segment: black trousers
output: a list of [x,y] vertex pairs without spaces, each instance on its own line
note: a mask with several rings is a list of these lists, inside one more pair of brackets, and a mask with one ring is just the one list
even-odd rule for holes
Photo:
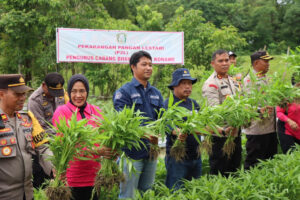
[[272,158],[277,152],[277,147],[278,143],[276,131],[272,133],[261,135],[247,135],[246,151],[247,151],[244,168],[246,169],[250,169],[250,167],[254,167],[259,161],[257,160],[264,160]]
[[[91,199],[93,187],[71,187],[72,197],[73,197],[72,200],[89,200]],[[98,200],[98,198],[96,194],[95,194],[93,198],[93,200]]]
[[44,183],[46,179],[50,179],[50,175],[49,177],[44,171],[42,167],[41,167],[39,163],[39,159],[36,155],[32,155],[33,161],[32,165],[33,181],[33,185],[35,189],[36,187],[36,189],[40,187]]
[[294,137],[290,135],[285,134],[285,122],[278,120],[277,125],[277,132],[281,148],[283,153],[286,154],[289,150],[294,148],[296,143],[300,145],[300,140],[299,140]]
[[212,136],[212,140],[213,144],[212,145],[212,155],[209,156],[210,172],[210,174],[218,175],[216,174],[220,173],[224,176],[228,176],[230,172],[235,172],[240,167],[241,159],[241,154],[242,150],[241,145],[241,136],[236,137],[234,141],[235,145],[235,149],[233,153],[230,157],[224,154],[222,149],[227,138],[223,137]]

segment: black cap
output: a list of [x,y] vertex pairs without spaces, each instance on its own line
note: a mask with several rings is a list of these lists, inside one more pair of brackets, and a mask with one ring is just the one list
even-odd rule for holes
[[233,51],[229,51],[228,54],[230,56],[232,56],[237,57],[237,56]]
[[4,74],[0,75],[0,89],[8,89],[8,88],[13,90],[17,93],[22,93],[27,92],[33,89],[25,85],[25,81],[22,75],[20,74]]
[[258,51],[254,53],[250,56],[251,58],[251,63],[252,63],[256,60],[260,59],[267,60],[272,60],[273,58],[273,57],[269,55],[266,51]]
[[60,74],[56,72],[52,72],[47,74],[44,81],[48,88],[48,90],[51,96],[56,97],[62,96],[64,95],[64,91],[63,87],[64,83],[64,78]]
[[197,82],[197,79],[196,78],[192,78],[188,69],[184,68],[181,68],[177,69],[173,72],[172,77],[172,83],[167,87],[172,90],[174,86],[180,85],[179,84],[182,79],[183,80],[191,80],[193,84]]

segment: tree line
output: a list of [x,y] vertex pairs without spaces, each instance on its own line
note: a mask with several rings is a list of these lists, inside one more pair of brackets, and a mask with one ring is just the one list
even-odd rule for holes
[[[128,65],[73,63],[56,63],[56,49],[55,32],[57,27],[65,27],[94,29],[160,31],[184,31],[185,42],[185,67],[202,71],[209,68],[211,52],[220,48],[237,51],[241,54],[264,48],[274,53],[280,53],[285,52],[288,46],[293,47],[299,45],[300,31],[300,6],[300,0],[178,0],[59,0],[1,0],[0,5],[0,73],[23,73],[27,81],[34,87],[40,84],[46,73],[52,71],[57,71],[62,73],[66,79],[75,73],[84,73],[90,80],[92,86],[92,93],[108,97],[122,84],[131,79],[131,73]],[[165,90],[172,71],[181,66],[162,65],[155,68],[152,84],[160,89]]]

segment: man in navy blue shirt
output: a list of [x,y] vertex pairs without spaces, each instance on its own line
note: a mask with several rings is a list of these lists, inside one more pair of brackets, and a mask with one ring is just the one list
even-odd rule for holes
[[[200,154],[198,154],[198,149],[199,145],[197,141],[192,134],[185,133],[181,133],[179,128],[167,134],[166,152],[166,156],[165,161],[167,172],[166,185],[169,189],[173,189],[177,190],[181,187],[183,183],[183,179],[191,180],[193,178],[199,178],[201,174],[201,169],[202,163]],[[188,70],[189,69],[181,68],[173,72],[173,78],[172,83],[168,86],[173,92],[174,101],[173,104],[177,102],[182,101],[178,106],[184,107],[191,111],[194,109],[198,112],[200,108],[197,102],[189,97],[192,91],[192,85],[197,82],[198,79],[192,78]],[[170,151],[174,143],[178,138],[181,142],[185,141],[185,145],[186,155],[182,161],[178,161],[170,155]],[[164,106],[167,110],[169,98],[164,102]],[[199,138],[200,141],[200,135]]]
[[[152,74],[152,59],[150,54],[144,51],[140,51],[133,53],[130,59],[130,65],[133,76],[132,80],[124,85],[114,93],[113,100],[114,108],[119,111],[125,107],[132,107],[135,103],[135,111],[139,110],[150,120],[156,120],[159,109],[163,107],[163,98],[160,92],[148,82]],[[128,149],[124,149],[127,156],[136,161],[133,164],[137,172],[133,174],[129,175],[127,163],[125,163],[123,171],[125,174],[125,182],[121,183],[120,188],[120,192],[119,199],[130,198],[134,198],[136,188],[142,191],[149,190],[154,182],[157,161],[149,159],[149,153],[150,143],[154,144],[158,142],[158,138],[152,136],[148,137],[146,132],[144,137],[142,140],[146,146],[141,145],[142,149],[138,150],[134,148],[130,150]]]

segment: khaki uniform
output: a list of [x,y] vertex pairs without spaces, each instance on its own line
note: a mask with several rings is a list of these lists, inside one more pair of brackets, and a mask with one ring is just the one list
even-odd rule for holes
[[219,76],[218,76],[216,72],[214,72],[205,82],[203,86],[202,91],[203,96],[207,98],[208,102],[209,105],[212,106],[222,104],[226,97],[231,95],[235,95],[236,93],[239,89],[239,84],[235,81],[231,78],[233,77],[228,76],[228,78],[223,78]]
[[52,155],[51,151],[43,144],[48,141],[43,138],[43,130],[31,112],[25,113],[20,113],[16,112],[14,118],[8,118],[6,114],[0,109],[0,114],[5,128],[0,129],[0,200],[23,200],[25,193],[26,200],[30,200],[33,198],[32,175],[32,154],[36,154],[40,159],[40,163],[43,167],[46,173],[50,175],[52,167],[51,162],[46,160],[45,157]]
[[[259,120],[252,121],[250,126],[248,127],[244,130],[246,135],[261,135],[265,134],[274,133],[275,131],[275,112],[273,112],[268,116],[270,117],[262,118]],[[250,79],[250,74],[248,74],[244,79],[244,84],[243,88],[244,92],[245,92],[249,94],[251,91],[251,87],[252,83]],[[257,85],[264,85],[268,84],[268,82],[266,78],[264,77],[257,77]]]
[[28,110],[30,110],[35,116],[38,120],[42,127],[47,133],[52,132],[50,133],[56,134],[52,130],[48,123],[52,124],[52,120],[53,114],[57,107],[61,105],[63,105],[69,100],[68,96],[54,97],[56,98],[51,99],[47,98],[43,91],[42,86],[40,86],[37,90],[33,92],[28,101]]
[[[227,157],[224,153],[222,149],[227,139],[227,136],[216,136],[216,135],[212,137],[212,153],[209,157],[210,170],[210,174],[216,174],[220,173],[224,176],[228,176],[228,173],[234,172],[239,168],[241,160],[241,150],[242,152],[241,143],[241,139],[240,135],[234,138],[235,148],[231,156]],[[229,76],[226,78],[219,77],[215,71],[205,82],[202,89],[203,96],[207,98],[209,106],[213,106],[218,105],[223,103],[227,96],[235,95],[239,89],[239,84],[235,81]]]

